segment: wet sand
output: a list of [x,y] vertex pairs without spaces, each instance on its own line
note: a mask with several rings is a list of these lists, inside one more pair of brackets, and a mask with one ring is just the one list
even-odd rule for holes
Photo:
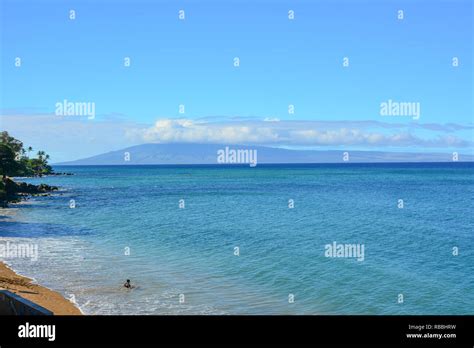
[[37,304],[51,311],[56,315],[80,315],[82,314],[78,308],[71,302],[58,293],[49,289],[33,283],[31,279],[17,274],[2,262],[0,262],[0,289],[7,290],[12,292]]

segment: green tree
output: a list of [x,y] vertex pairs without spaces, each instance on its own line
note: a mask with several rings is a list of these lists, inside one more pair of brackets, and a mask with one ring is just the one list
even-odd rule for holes
[[15,154],[21,154],[23,147],[23,143],[13,137],[11,137],[7,131],[3,131],[1,132],[0,133],[0,144],[3,144],[8,146],[12,149]]
[[15,174],[19,167],[18,163],[15,158],[16,157],[15,153],[10,146],[0,143],[0,175],[2,175],[4,181],[6,178],[6,176],[12,175],[16,175]]
[[36,175],[41,176],[44,174],[48,174],[52,172],[52,168],[48,165],[48,161],[50,157],[50,156],[45,153],[45,151],[38,151],[37,156],[39,157],[35,159],[30,159],[31,166],[33,170]]

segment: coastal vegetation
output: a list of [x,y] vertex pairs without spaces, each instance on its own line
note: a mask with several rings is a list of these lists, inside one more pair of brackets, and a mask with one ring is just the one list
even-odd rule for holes
[[53,173],[51,166],[48,163],[50,156],[43,151],[38,151],[35,158],[30,156],[34,149],[30,146],[25,148],[22,142],[9,135],[8,131],[2,131],[0,134],[0,173],[4,178],[7,176],[41,176]]
[[0,174],[2,178],[0,182],[0,207],[6,207],[8,202],[16,202],[20,200],[22,196],[34,194],[42,194],[58,189],[45,184],[37,185],[28,184],[23,182],[15,182],[9,177],[40,177],[53,174],[53,169],[48,163],[50,156],[41,150],[36,153],[36,157],[32,157],[33,148],[30,146],[25,148],[23,143],[19,140],[9,135],[8,131],[2,131],[0,134]]

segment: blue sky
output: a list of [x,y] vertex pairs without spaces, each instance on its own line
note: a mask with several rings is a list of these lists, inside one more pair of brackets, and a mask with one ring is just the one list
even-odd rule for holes
[[[1,92],[2,126],[28,143],[43,147],[61,160],[73,159],[143,142],[202,141],[246,142],[291,147],[373,149],[423,151],[453,151],[472,152],[473,98],[473,9],[471,0],[396,1],[392,0],[254,1],[41,1],[3,0],[1,10]],[[79,117],[65,120],[55,114],[55,104],[64,100],[95,103],[96,115],[94,121]],[[408,117],[384,117],[380,115],[380,103],[389,100],[419,103],[421,112],[418,121]],[[43,141],[31,131],[41,124],[45,137],[61,135],[61,142]],[[441,130],[445,124],[457,124],[456,130]],[[123,67],[124,57],[131,57],[131,67]],[[233,57],[240,57],[240,68],[233,67]],[[452,67],[452,57],[459,57],[459,67]],[[69,20],[70,9],[76,10],[76,20]],[[185,21],[179,20],[177,12],[185,10]],[[397,19],[397,10],[404,10],[404,20]],[[288,114],[288,104],[295,105],[295,114]],[[295,20],[288,20],[288,10],[294,10]],[[185,104],[185,114],[178,114],[179,104]],[[15,57],[21,57],[21,67],[15,67]],[[349,57],[349,67],[343,67],[343,57]],[[305,133],[305,141],[299,141],[304,130],[315,131]],[[83,148],[77,149],[77,139],[82,139]],[[409,135],[419,140],[407,141]]]

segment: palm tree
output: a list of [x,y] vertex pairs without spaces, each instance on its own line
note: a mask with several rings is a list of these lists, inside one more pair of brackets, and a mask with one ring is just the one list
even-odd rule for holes
[[27,150],[28,152],[28,159],[30,156],[30,152],[34,150],[33,149],[30,145]]
[[38,151],[37,155],[39,160],[42,161],[43,161],[43,156],[45,155],[45,151]]
[[45,164],[45,158],[42,156],[47,156],[45,152],[46,151],[38,151],[37,154],[38,158],[33,160],[34,162],[34,169],[36,173],[36,175],[41,177]]

